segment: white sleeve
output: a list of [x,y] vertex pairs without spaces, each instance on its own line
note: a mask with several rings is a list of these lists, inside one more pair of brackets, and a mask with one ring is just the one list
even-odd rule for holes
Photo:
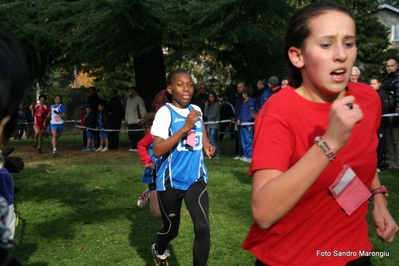
[[154,136],[160,137],[166,140],[169,136],[169,129],[171,122],[171,113],[169,109],[165,106],[162,106],[157,112],[155,116],[153,124],[151,128],[151,134]]

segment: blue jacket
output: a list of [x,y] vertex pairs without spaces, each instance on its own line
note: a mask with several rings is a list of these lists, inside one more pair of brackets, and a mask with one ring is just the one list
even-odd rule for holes
[[246,122],[253,122],[254,120],[251,114],[255,114],[256,112],[256,99],[251,97],[250,97],[246,100],[244,100],[242,105],[240,115],[239,113],[238,120],[242,121],[241,122],[241,123]]
[[240,114],[241,109],[243,104],[243,100],[242,93],[240,95],[239,93],[236,99],[235,110],[235,120],[238,120],[238,117]]
[[259,95],[257,99],[256,108],[259,111],[266,102],[272,93],[270,88],[265,88],[259,91]]

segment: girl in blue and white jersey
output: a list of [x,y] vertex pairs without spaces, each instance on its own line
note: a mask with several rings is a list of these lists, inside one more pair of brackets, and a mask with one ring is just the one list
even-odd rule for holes
[[50,107],[51,112],[51,116],[50,127],[52,133],[52,137],[53,155],[56,155],[57,153],[56,145],[57,141],[61,134],[64,128],[64,120],[66,117],[66,112],[65,108],[62,104],[62,97],[58,95],[57,95],[54,100],[54,104]]
[[211,158],[216,148],[211,145],[207,136],[201,110],[198,106],[190,104],[194,91],[192,77],[184,70],[175,70],[167,76],[167,90],[173,100],[160,108],[155,117],[151,131],[153,138],[153,153],[158,159],[158,167],[156,182],[156,188],[164,226],[158,231],[157,242],[152,245],[152,251],[156,265],[167,265],[165,250],[170,241],[178,235],[181,213],[181,207],[184,200],[193,222],[195,236],[193,250],[193,265],[200,266],[206,266],[209,257],[210,243],[209,212],[209,204],[207,188],[208,173],[204,163],[204,155]]

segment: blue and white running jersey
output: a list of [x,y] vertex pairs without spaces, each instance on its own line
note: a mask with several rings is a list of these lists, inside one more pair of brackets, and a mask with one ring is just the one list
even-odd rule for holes
[[[158,159],[158,166],[156,184],[156,191],[163,191],[168,187],[181,190],[187,190],[193,183],[202,178],[206,183],[208,178],[207,170],[205,166],[204,160],[202,140],[203,134],[202,135],[203,123],[200,119],[193,128],[195,135],[195,145],[193,148],[186,143],[187,136],[183,137],[171,150]],[[186,121],[186,117],[179,114],[168,105],[165,106],[170,110],[171,116],[171,123],[169,129],[169,136],[173,135],[181,128],[182,128]],[[188,108],[190,111],[194,108],[190,106]]]
[[[50,123],[53,124],[64,124],[64,122],[63,118],[59,115],[60,114],[63,114],[65,113],[65,109],[63,105],[62,104],[58,104],[58,105],[53,104],[50,108],[51,112],[51,119]],[[58,115],[56,112],[58,112],[59,113]]]

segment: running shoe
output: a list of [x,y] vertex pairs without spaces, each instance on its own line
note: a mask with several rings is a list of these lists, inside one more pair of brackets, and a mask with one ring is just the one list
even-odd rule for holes
[[102,147],[100,147],[94,151],[98,152],[102,151]]
[[96,147],[94,146],[92,146],[90,147],[89,148],[90,151],[95,151],[96,149]]
[[167,266],[169,265],[166,258],[168,257],[164,254],[163,257],[165,258],[161,258],[158,254],[156,248],[155,249],[156,244],[154,243],[151,247],[151,249],[154,260],[156,266]]
[[146,189],[138,198],[137,205],[138,207],[142,207],[146,204],[148,203],[150,195],[150,193],[149,189]]
[[105,147],[100,151],[105,152],[109,151],[108,147]]
[[38,154],[42,154],[42,151],[40,147],[38,150]]
[[53,154],[54,156],[57,155],[57,150],[55,149],[53,149]]
[[32,146],[33,146],[34,149],[38,148],[37,147],[37,142],[34,142]]
[[251,158],[247,158],[245,157],[240,159],[241,161],[250,163],[251,162]]

